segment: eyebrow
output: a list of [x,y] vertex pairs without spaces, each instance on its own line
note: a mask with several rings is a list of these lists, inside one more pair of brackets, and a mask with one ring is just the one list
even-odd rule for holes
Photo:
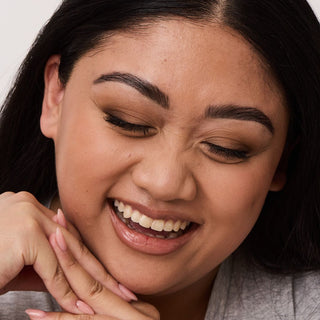
[[270,119],[263,112],[256,108],[234,105],[210,105],[206,110],[205,114],[205,118],[217,118],[232,119],[257,122],[261,124],[267,128],[274,135],[274,128],[272,123]]
[[137,76],[127,73],[114,72],[112,73],[104,74],[94,81],[94,84],[97,84],[110,81],[123,83],[132,87],[146,97],[152,100],[165,109],[169,109],[169,97],[164,93],[156,86],[147,81],[137,77]]
[[[152,100],[165,109],[169,109],[170,104],[169,101],[169,97],[156,86],[147,81],[129,73],[113,72],[102,75],[94,81],[94,84],[99,84],[105,82],[119,82],[130,86],[146,97]],[[253,121],[261,124],[267,128],[274,135],[274,128],[271,121],[263,112],[256,108],[230,104],[232,105],[212,105],[208,106],[205,112],[205,118],[216,118],[233,119],[247,121]]]

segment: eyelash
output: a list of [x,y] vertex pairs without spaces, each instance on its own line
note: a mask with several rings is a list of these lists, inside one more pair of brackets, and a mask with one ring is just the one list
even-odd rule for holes
[[[146,136],[150,135],[150,132],[153,128],[149,126],[131,123],[123,120],[111,114],[107,114],[104,118],[107,122],[126,131],[141,134],[142,136]],[[208,146],[209,152],[217,155],[222,156],[227,159],[236,159],[243,160],[248,159],[248,152],[243,150],[239,150],[227,148],[214,144],[207,142],[202,143]]]
[[111,114],[107,114],[104,119],[111,124],[120,128],[124,130],[129,132],[138,133],[142,134],[142,136],[146,136],[150,134],[150,130],[153,129],[152,127],[144,125],[136,124],[131,123],[123,120]]
[[249,158],[248,153],[248,152],[243,150],[239,150],[227,148],[214,144],[208,142],[204,142],[209,148],[209,152],[219,155],[223,156],[225,158],[230,159],[234,159],[245,160]]

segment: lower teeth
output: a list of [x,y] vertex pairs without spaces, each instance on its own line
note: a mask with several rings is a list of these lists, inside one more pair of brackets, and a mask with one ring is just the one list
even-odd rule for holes
[[[161,239],[173,239],[178,237],[184,234],[186,232],[182,230],[180,230],[177,232],[166,232],[164,231],[160,233],[166,233],[164,234],[159,234],[159,232],[149,229],[143,227],[129,219],[124,218],[122,213],[117,210],[114,206],[114,210],[117,215],[122,222],[126,224],[129,228],[133,230],[144,234],[150,237],[153,237]],[[141,228],[142,229],[144,230],[142,232]]]

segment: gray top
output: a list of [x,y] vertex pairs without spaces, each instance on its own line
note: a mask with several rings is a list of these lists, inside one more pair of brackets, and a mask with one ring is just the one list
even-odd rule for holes
[[[251,265],[239,254],[235,254],[224,262],[221,266],[214,284],[205,320],[307,320],[320,320],[320,272],[311,272],[300,275],[292,276],[282,276],[267,273]],[[24,314],[24,310],[28,308],[37,308],[48,311],[59,311],[59,307],[52,297],[48,294],[31,292],[10,292],[0,297],[0,320],[26,320],[29,318]]]
[[314,272],[310,272],[297,275],[279,275],[267,273],[259,268],[251,264],[247,261],[239,254],[235,254],[222,264],[218,273],[211,295],[205,320],[260,320],[264,319],[271,320],[320,320],[320,271]]
[[39,309],[45,311],[59,311],[61,310],[55,300],[48,293],[36,292],[10,292],[0,296],[0,320],[28,320],[30,319],[24,311],[27,309]]

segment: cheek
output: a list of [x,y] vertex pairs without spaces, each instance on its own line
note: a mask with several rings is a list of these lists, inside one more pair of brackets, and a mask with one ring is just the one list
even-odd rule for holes
[[261,161],[256,163],[253,163],[230,167],[225,170],[217,170],[215,174],[210,177],[207,174],[206,185],[202,187],[206,192],[205,198],[208,199],[210,210],[209,218],[213,226],[218,226],[222,227],[221,232],[237,235],[241,237],[245,236],[250,231],[258,217],[262,208],[272,180],[275,169],[275,165],[267,166],[265,162]]
[[56,144],[56,162],[58,186],[60,195],[60,199],[64,209],[68,213],[78,211],[74,215],[89,214],[94,215],[95,212],[99,212],[105,204],[105,197],[110,189],[120,178],[124,174],[129,171],[132,158],[129,151],[109,132],[102,118],[96,116],[95,119],[76,117],[77,118],[65,122],[63,125],[65,129],[60,131]]
[[[258,174],[253,171],[243,170],[233,170],[229,168],[227,173],[219,172],[211,182],[207,182],[206,189],[210,191],[210,195],[206,196],[208,200],[207,205],[201,208],[207,211],[206,228],[202,241],[197,251],[199,257],[196,261],[202,261],[202,268],[209,270],[223,261],[228,256],[237,249],[247,236],[253,227],[260,214],[268,189],[267,177],[263,174]],[[205,245],[205,250],[202,249]]]

